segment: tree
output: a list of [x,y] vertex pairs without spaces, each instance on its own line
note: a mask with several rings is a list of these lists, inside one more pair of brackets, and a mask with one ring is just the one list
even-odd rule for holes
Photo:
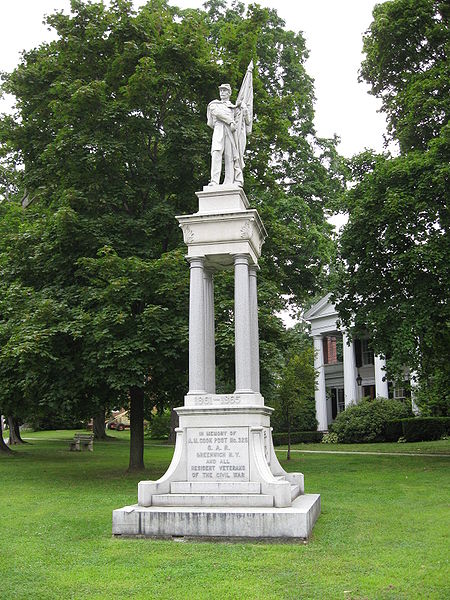
[[337,279],[334,299],[343,322],[357,333],[368,329],[373,335],[372,344],[375,351],[387,355],[390,375],[401,380],[405,365],[418,373],[422,397],[439,414],[447,414],[449,407],[448,386],[449,366],[446,357],[449,341],[449,215],[447,206],[450,147],[448,76],[448,6],[444,3],[428,0],[394,0],[374,8],[374,20],[364,39],[365,58],[360,76],[372,86],[372,93],[382,99],[387,116],[391,139],[400,142],[400,156],[376,155],[367,151],[354,158],[350,166],[354,185],[347,193],[344,207],[349,213],[349,220],[342,233],[340,243],[341,269]]
[[301,430],[313,430],[317,429],[317,424],[315,416],[314,394],[316,373],[314,367],[314,348],[310,346],[303,350],[300,355],[294,354],[288,361],[282,373],[282,377],[279,387],[279,407],[284,423],[287,428],[288,438],[288,444],[287,459],[290,460],[291,438],[291,432],[294,426],[301,428]]
[[8,416],[9,438],[9,445],[23,444],[28,443],[22,439],[20,431],[20,427],[18,419],[12,416]]
[[[315,138],[313,124],[313,89],[303,65],[307,55],[303,36],[286,31],[275,11],[235,4],[230,8],[219,0],[209,1],[205,10],[179,10],[163,0],[153,0],[134,13],[130,1],[115,0],[110,7],[73,0],[71,16],[57,13],[46,18],[57,39],[25,54],[16,70],[5,77],[4,90],[16,96],[16,113],[0,121],[4,164],[23,166],[6,180],[13,191],[4,208],[13,224],[0,245],[2,276],[0,323],[3,401],[11,390],[24,407],[63,405],[77,414],[93,416],[109,397],[111,405],[130,405],[131,427],[130,468],[143,468],[143,415],[154,407],[180,405],[186,388],[187,354],[188,274],[181,235],[174,215],[196,211],[195,192],[208,180],[210,137],[205,121],[205,107],[216,94],[217,85],[227,79],[235,90],[251,58],[257,62],[254,134],[247,160],[247,190],[253,204],[259,208],[271,237],[266,246],[260,280],[262,302],[262,355],[275,356],[283,325],[274,314],[289,302],[296,304],[326,279],[326,267],[335,249],[322,207],[342,185],[333,165],[336,156],[333,142]],[[228,274],[217,278],[218,358],[223,366],[225,387],[231,381],[232,281]],[[262,377],[271,385],[268,370]],[[27,209],[20,205],[25,196]]]

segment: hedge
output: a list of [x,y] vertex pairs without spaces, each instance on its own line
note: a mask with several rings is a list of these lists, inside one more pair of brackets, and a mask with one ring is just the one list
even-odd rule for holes
[[413,417],[415,418],[397,419],[388,422],[386,428],[386,441],[396,441],[400,438],[404,438],[408,442],[437,440],[445,435],[449,435],[450,431],[450,417]]
[[[291,444],[300,443],[320,443],[323,437],[323,433],[318,431],[295,431],[290,433]],[[272,433],[273,442],[274,446],[287,445],[288,443],[288,433],[285,432],[281,433]]]

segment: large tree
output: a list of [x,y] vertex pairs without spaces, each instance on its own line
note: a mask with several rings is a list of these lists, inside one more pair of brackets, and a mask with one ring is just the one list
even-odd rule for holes
[[372,86],[372,93],[381,99],[388,122],[389,139],[399,143],[400,154],[395,157],[364,152],[351,162],[353,185],[347,194],[345,208],[349,213],[349,220],[341,235],[340,248],[342,263],[335,294],[338,310],[345,323],[360,332],[366,329],[372,333],[374,349],[387,355],[390,373],[399,379],[405,365],[418,374],[422,398],[431,411],[445,414],[449,411],[448,381],[450,373],[447,357],[449,344],[449,265],[450,249],[448,199],[450,144],[449,114],[450,110],[449,13],[448,3],[430,0],[394,0],[374,7],[374,20],[364,38],[365,57],[360,76]]
[[[53,14],[46,20],[56,33],[56,40],[26,53],[17,69],[5,78],[4,89],[17,97],[15,114],[0,121],[3,166],[22,165],[3,185],[10,199],[2,206],[13,226],[1,244],[2,292],[3,309],[0,315],[2,378],[5,402],[10,388],[28,404],[66,402],[68,408],[93,415],[104,405],[105,395],[115,404],[131,403],[131,439],[130,468],[143,468],[142,416],[151,406],[180,405],[186,386],[188,269],[184,263],[182,238],[174,215],[196,211],[195,190],[201,189],[208,177],[210,137],[205,121],[205,106],[217,95],[217,85],[228,80],[236,90],[250,59],[255,60],[255,126],[248,153],[246,189],[252,202],[259,209],[269,233],[260,276],[262,352],[274,356],[283,328],[275,315],[287,302],[298,303],[324,281],[334,242],[322,208],[342,184],[333,171],[336,155],[333,142],[315,138],[313,124],[313,85],[303,66],[307,55],[303,36],[285,30],[275,11],[235,4],[230,8],[221,0],[207,2],[204,10],[178,10],[163,0],[151,0],[135,14],[129,1],[115,0],[110,7],[73,0],[71,15]],[[224,387],[232,380],[232,279],[225,274],[217,281],[218,357],[223,367]],[[263,372],[263,379],[270,388],[270,373]]]

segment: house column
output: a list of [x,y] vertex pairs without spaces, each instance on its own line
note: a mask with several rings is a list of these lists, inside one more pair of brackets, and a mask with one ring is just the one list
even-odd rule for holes
[[234,260],[235,286],[235,302],[234,306],[235,330],[235,377],[236,393],[252,393],[251,337],[250,316],[250,295],[249,272],[249,263],[247,255],[235,255]]
[[409,378],[411,394],[411,407],[415,416],[420,415],[420,410],[418,406],[415,401],[417,394],[418,382],[419,380],[417,371],[411,371],[409,374]]
[[318,373],[315,392],[315,396],[316,418],[318,422],[318,430],[323,431],[328,429],[326,398],[325,375],[324,366],[323,339],[321,335],[318,335],[313,337],[314,343],[314,365],[315,369]]
[[388,398],[388,383],[386,377],[386,373],[385,369],[386,365],[386,362],[384,358],[380,356],[374,356],[375,387],[376,396]]
[[205,394],[205,339],[204,288],[204,258],[189,258],[190,268],[190,291],[189,316],[189,394]]
[[213,276],[212,272],[204,269],[204,276],[205,328],[205,388],[207,393],[215,394],[216,390],[215,371],[215,333],[214,310],[214,299]]
[[251,369],[252,391],[260,393],[260,379],[259,356],[259,337],[258,314],[257,289],[257,273],[258,267],[253,265],[249,267],[250,284],[249,291],[250,313],[251,345]]
[[359,398],[357,382],[356,383],[357,373],[354,348],[354,345],[352,339],[343,331],[343,359],[344,381],[345,408],[352,404],[356,404]]

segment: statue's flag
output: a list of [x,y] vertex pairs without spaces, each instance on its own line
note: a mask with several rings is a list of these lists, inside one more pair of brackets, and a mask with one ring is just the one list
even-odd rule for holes
[[[239,155],[240,166],[243,170],[244,164],[243,156],[245,151],[247,135],[251,133],[252,129],[253,113],[253,61],[251,61],[248,66],[236,101],[236,106],[240,112],[237,117],[236,130],[236,139]],[[241,108],[244,106],[246,111]]]

